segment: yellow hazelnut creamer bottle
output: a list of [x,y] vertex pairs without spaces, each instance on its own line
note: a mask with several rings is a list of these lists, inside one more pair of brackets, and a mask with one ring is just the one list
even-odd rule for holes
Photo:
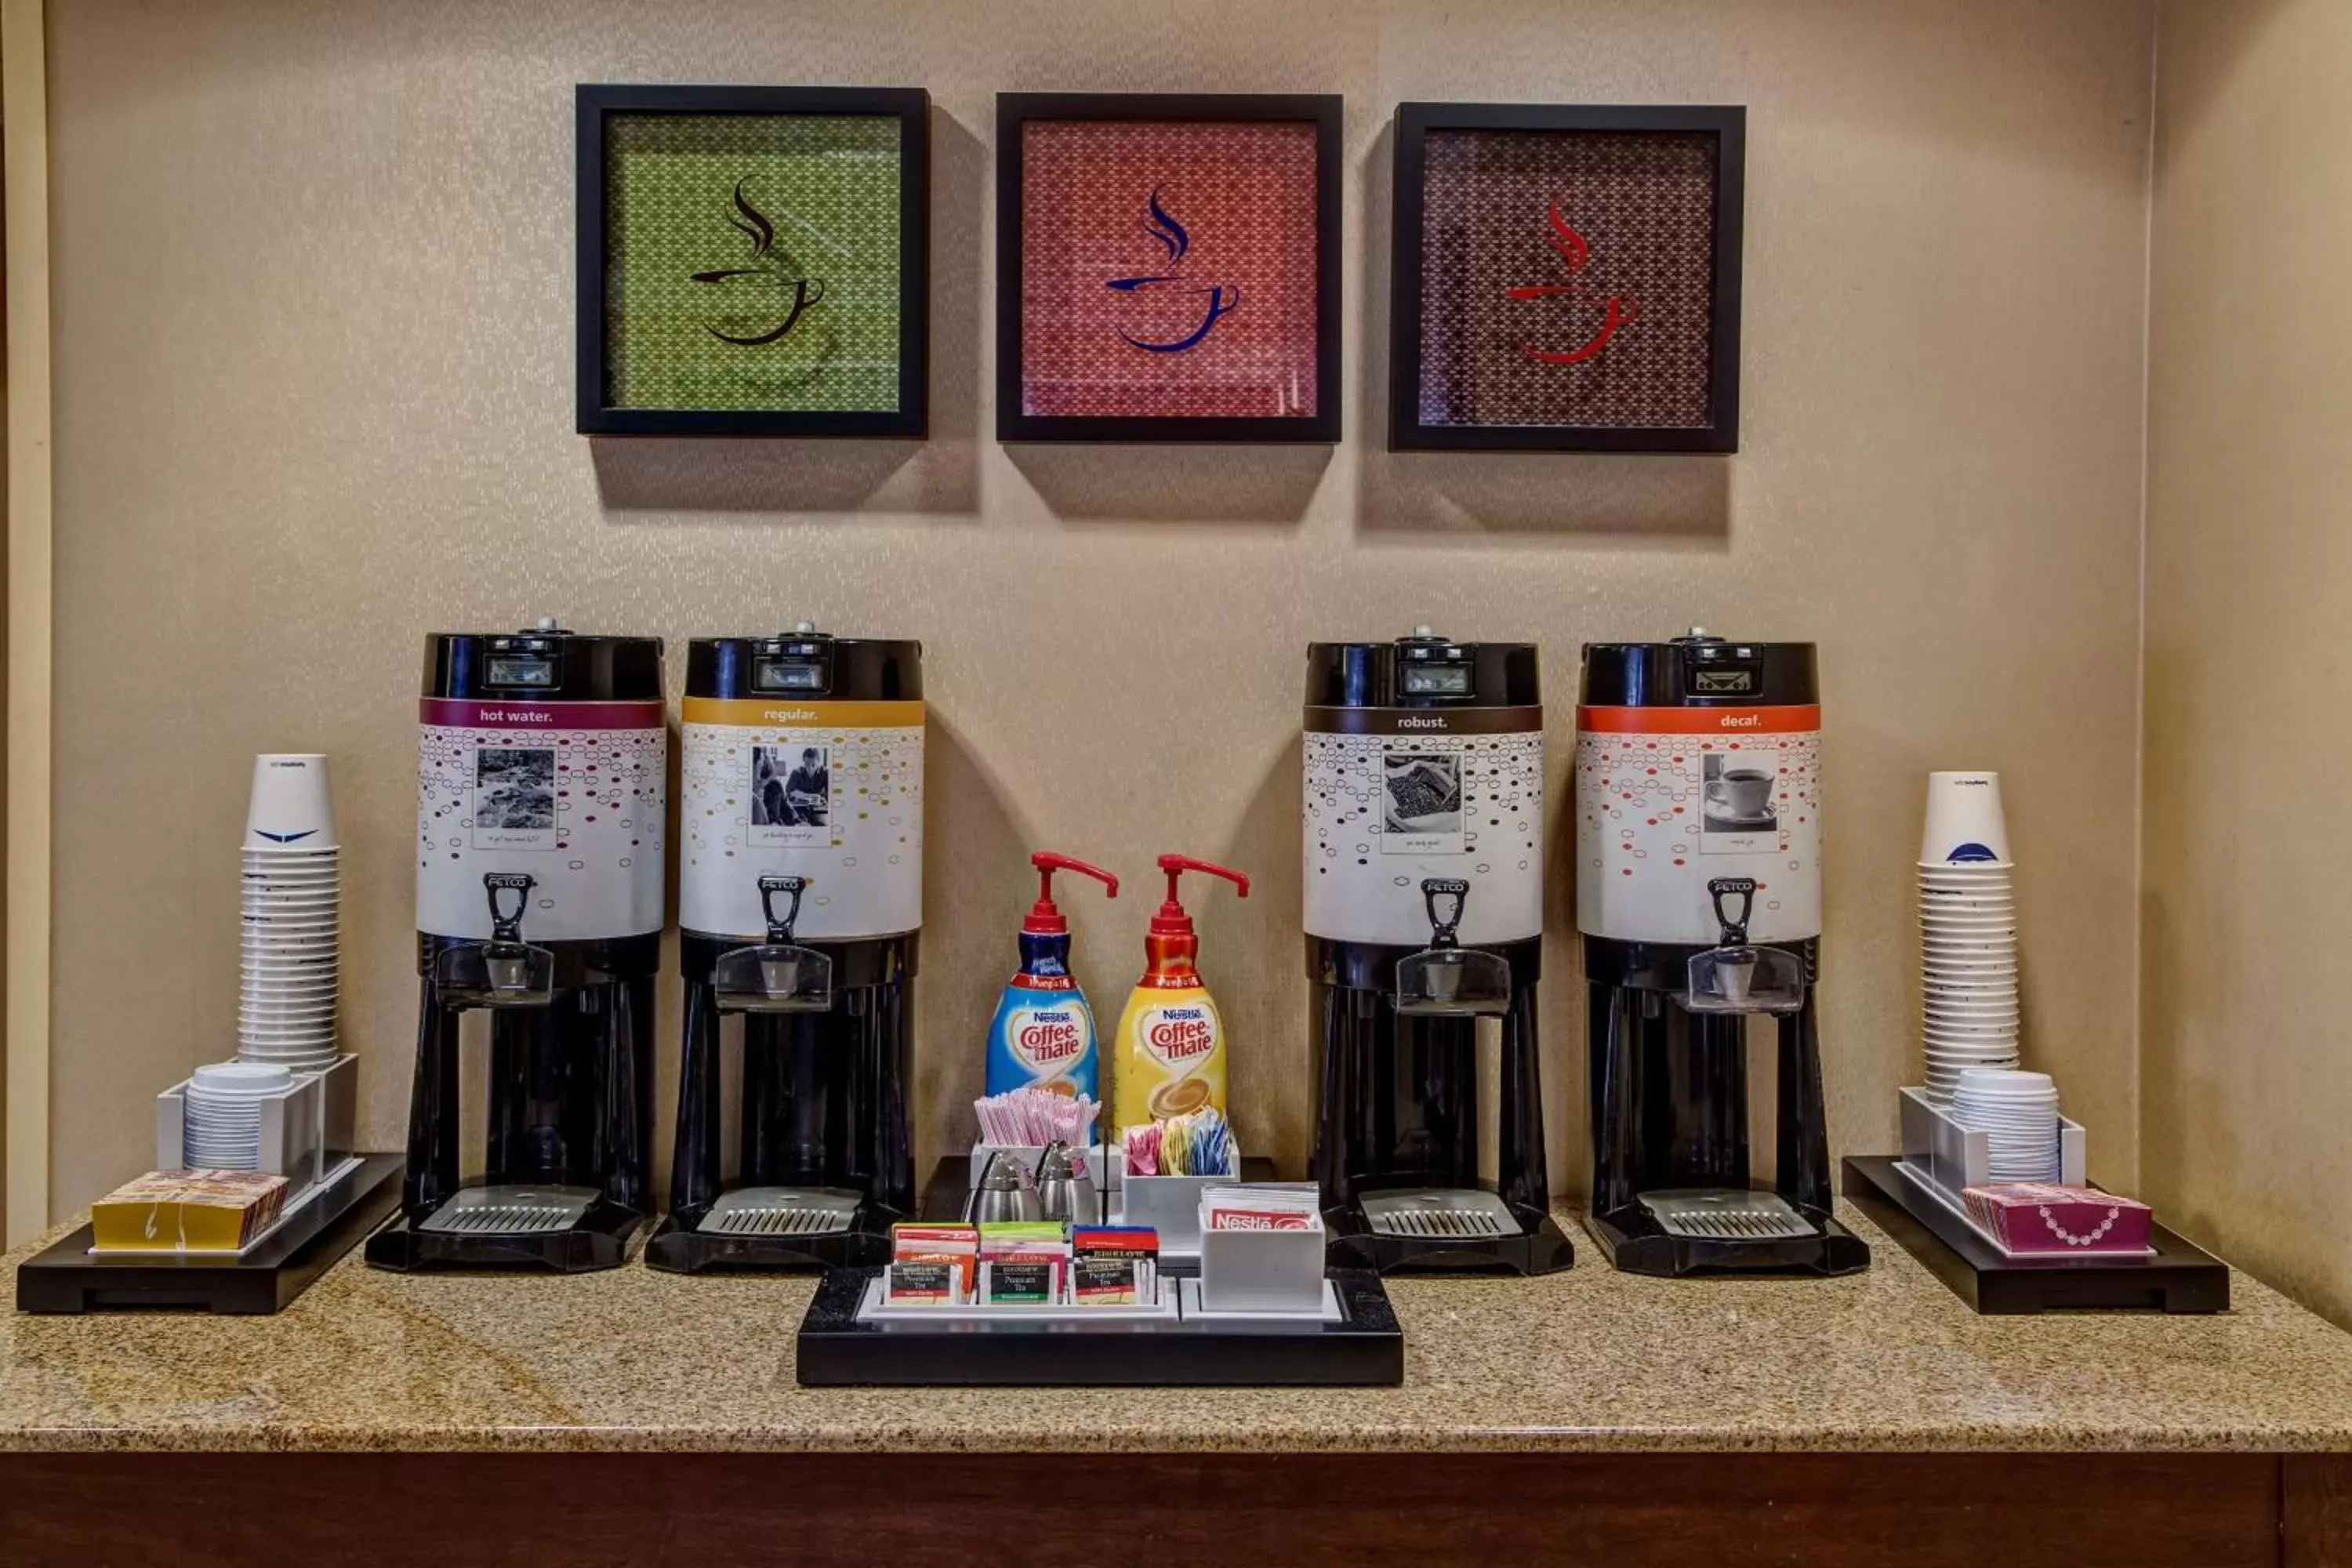
[[1179,900],[1179,878],[1187,870],[1222,877],[1236,884],[1239,896],[1247,897],[1248,878],[1227,868],[1175,854],[1162,854],[1157,863],[1168,878],[1168,897],[1151,920],[1146,940],[1147,969],[1128,999],[1117,1033],[1114,1067],[1114,1117],[1119,1129],[1213,1106],[1222,1115],[1226,1110],[1224,1039],[1220,1014],[1196,967],[1199,942],[1192,920]]

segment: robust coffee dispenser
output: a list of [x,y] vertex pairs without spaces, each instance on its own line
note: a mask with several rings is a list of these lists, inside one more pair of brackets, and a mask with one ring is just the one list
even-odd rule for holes
[[1423,628],[1396,642],[1312,644],[1308,655],[1303,745],[1305,948],[1319,1052],[1318,1122],[1313,1159],[1335,1263],[1383,1269],[1557,1270],[1572,1261],[1572,1248],[1550,1217],[1539,1086],[1536,996],[1542,933],[1544,745],[1537,648],[1530,644],[1460,644]]
[[[1590,1228],[1620,1269],[1664,1276],[1749,1272],[1843,1274],[1867,1266],[1867,1247],[1833,1219],[1815,998],[1822,928],[1820,711],[1813,646],[1730,642],[1696,629],[1665,644],[1589,644],[1584,650],[1576,766],[1578,914],[1589,990],[1589,1083],[1594,1162]],[[1768,1183],[1750,1168],[1748,1026],[1764,1016],[1776,1023],[1775,1167]]]
[[[909,1109],[912,992],[921,925],[924,715],[919,642],[828,637],[805,623],[787,635],[696,639],[690,644],[682,729],[680,922],[686,1016],[669,1215],[646,1249],[649,1265],[678,1272],[863,1265],[887,1258],[889,1225],[913,1216],[915,1190]],[[722,1027],[725,1018],[741,1019],[734,1145],[730,1158]]]
[[[576,635],[545,620],[517,635],[441,633],[427,637],[421,710],[416,845],[420,1018],[402,1209],[365,1246],[370,1263],[404,1271],[438,1265],[582,1270],[615,1266],[646,1210],[654,990],[664,917],[667,731],[658,638]],[[486,1173],[461,1184],[460,1040],[466,1014],[480,1011],[489,1021]]]

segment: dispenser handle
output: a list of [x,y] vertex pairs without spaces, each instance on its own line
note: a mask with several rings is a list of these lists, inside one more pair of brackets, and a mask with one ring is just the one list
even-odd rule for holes
[[[802,895],[810,879],[794,875],[762,874],[758,879],[769,943],[784,944],[793,942],[793,931],[800,910]],[[790,903],[781,920],[775,911],[774,894],[787,891],[791,896]]]
[[[1748,929],[1752,914],[1754,896],[1759,886],[1754,878],[1716,878],[1707,883],[1715,915],[1721,928],[1721,944],[1727,946],[1744,945],[1748,941]],[[1731,898],[1738,899],[1737,914],[1727,912],[1726,900]]]
[[[1458,946],[1457,932],[1465,910],[1470,884],[1466,879],[1423,879],[1421,886],[1432,931],[1431,948],[1443,950]],[[1453,900],[1450,913],[1441,914],[1439,900],[1448,898]]]
[[[528,873],[508,872],[485,873],[483,879],[493,928],[491,940],[501,942],[520,942],[522,922],[528,909],[530,892],[536,885],[536,879]],[[509,891],[515,894],[511,913],[500,911],[500,893]]]
[[1229,868],[1182,855],[1169,853],[1158,857],[1158,868],[1168,876],[1168,899],[1170,903],[1178,903],[1179,878],[1183,872],[1192,871],[1213,875],[1229,880],[1237,887],[1237,897],[1247,898],[1250,884],[1247,876]]
[[1051,903],[1051,880],[1053,873],[1057,870],[1076,872],[1105,883],[1108,898],[1116,899],[1118,889],[1118,879],[1115,875],[1089,863],[1055,852],[1040,850],[1031,854],[1031,863],[1040,875],[1039,899],[1041,902]]

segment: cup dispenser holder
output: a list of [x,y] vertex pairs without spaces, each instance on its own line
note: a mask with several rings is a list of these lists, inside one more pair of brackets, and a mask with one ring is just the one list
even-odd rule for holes
[[[733,949],[723,954],[714,966],[712,986],[719,1011],[765,1014],[827,1011],[833,1004],[832,961],[827,954],[793,942],[793,931],[808,878],[764,874],[758,879],[768,936],[764,943]],[[788,893],[791,900],[780,917],[776,905],[777,893]]]
[[536,879],[525,873],[487,873],[483,879],[491,917],[492,935],[488,941],[442,949],[435,960],[434,981],[443,1005],[458,1007],[515,1008],[548,1005],[554,993],[555,958],[551,951],[522,941],[522,923]]
[[1508,963],[1498,953],[1459,946],[1456,937],[1471,887],[1464,879],[1428,879],[1420,884],[1432,929],[1431,946],[1396,961],[1393,1006],[1398,1015],[1418,1016],[1475,1016],[1506,1014],[1512,1001],[1512,979]]
[[1778,948],[1748,944],[1747,934],[1758,884],[1752,877],[1711,879],[1708,888],[1721,935],[1718,945],[1695,953],[1686,963],[1686,987],[1682,1001],[1688,1012],[1705,1014],[1782,1014],[1799,1011],[1804,1005],[1807,983],[1804,963],[1798,954]]

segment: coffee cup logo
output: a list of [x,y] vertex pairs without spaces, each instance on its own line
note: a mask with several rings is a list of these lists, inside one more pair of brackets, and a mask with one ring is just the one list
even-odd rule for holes
[[1032,1011],[1018,1021],[1012,1032],[1013,1056],[1035,1073],[1056,1070],[1083,1051],[1084,1040],[1081,1024],[1074,1009],[1064,1007]]

